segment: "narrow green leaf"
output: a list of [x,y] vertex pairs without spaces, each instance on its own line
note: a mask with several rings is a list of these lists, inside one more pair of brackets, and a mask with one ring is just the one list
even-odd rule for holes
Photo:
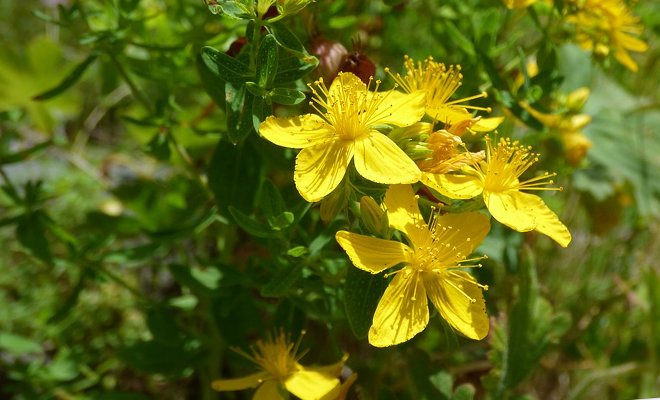
[[278,58],[278,48],[276,40],[272,34],[268,34],[261,40],[258,51],[256,63],[258,78],[258,85],[262,88],[268,88],[271,86],[277,72]]
[[252,121],[254,130],[258,133],[261,122],[266,119],[266,117],[272,114],[272,106],[269,102],[265,101],[265,97],[254,96],[252,106]]
[[254,82],[249,81],[245,83],[245,86],[249,93],[250,93],[255,96],[261,97],[266,95],[268,92],[258,84]]
[[296,258],[306,255],[308,252],[307,248],[304,246],[297,246],[292,248],[287,251],[287,255]]
[[54,87],[43,92],[37,95],[33,96],[33,100],[41,101],[50,99],[55,97],[62,93],[74,85],[82,76],[86,69],[97,59],[97,54],[93,53],[74,68],[72,72],[68,75]]
[[20,220],[16,228],[16,236],[21,245],[28,249],[33,255],[47,264],[52,264],[52,256],[46,234],[45,228],[43,221],[42,210],[24,215]]
[[293,32],[285,24],[280,21],[273,23],[268,25],[267,28],[274,37],[279,45],[301,56],[303,56],[308,54],[303,44]]
[[268,283],[262,287],[260,294],[265,297],[282,297],[302,276],[302,272],[303,266],[301,262],[293,266],[284,266],[274,275]]
[[464,52],[473,57],[476,55],[474,46],[471,40],[466,37],[450,20],[444,19],[442,22],[443,27],[445,28],[449,36],[452,40],[454,44],[461,48]]
[[202,47],[201,58],[203,63],[211,74],[225,81],[239,83],[244,82],[250,78],[249,67],[240,61],[232,57],[209,46]]
[[382,274],[374,275],[351,266],[349,266],[346,277],[344,298],[346,315],[354,335],[359,339],[365,339],[373,321],[373,316],[379,301],[383,294],[387,285],[387,281]]
[[272,102],[285,105],[296,105],[302,103],[306,98],[305,94],[301,91],[295,89],[283,88],[274,88],[270,93],[270,98]]
[[8,154],[0,154],[0,165],[4,165],[24,161],[32,155],[42,150],[48,148],[52,144],[52,140],[46,140],[27,149]]
[[262,182],[259,199],[259,205],[264,214],[268,218],[273,218],[286,211],[287,211],[285,203],[279,189],[269,180],[266,179]]
[[0,332],[0,348],[14,355],[20,356],[31,353],[41,353],[43,350],[42,346],[37,342],[27,337],[6,332]]
[[274,232],[271,230],[264,227],[264,224],[259,223],[236,208],[232,206],[229,207],[229,212],[240,227],[250,234],[257,237],[268,238],[274,236]]

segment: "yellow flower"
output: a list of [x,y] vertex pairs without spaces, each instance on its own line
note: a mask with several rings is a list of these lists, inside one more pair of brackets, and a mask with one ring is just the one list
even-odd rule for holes
[[506,7],[510,9],[519,8],[525,8],[532,4],[533,4],[538,0],[502,0],[502,1]]
[[387,240],[341,231],[336,234],[336,239],[356,267],[375,275],[399,264],[404,266],[388,275],[395,275],[378,303],[368,337],[373,346],[382,347],[394,345],[407,341],[426,328],[429,320],[428,297],[444,319],[457,331],[469,338],[482,339],[488,334],[489,326],[482,290],[488,288],[478,283],[471,275],[461,270],[460,267],[472,267],[481,265],[461,265],[460,262],[476,260],[466,258],[485,237],[491,227],[485,215],[475,212],[461,214],[433,215],[428,225],[424,221],[418,207],[416,198],[410,185],[393,185],[388,189],[384,201],[391,226],[404,233],[409,241],[410,245],[395,241]]
[[350,73],[340,73],[328,90],[322,80],[316,82],[317,89],[312,88],[314,106],[321,115],[307,114],[291,118],[268,117],[260,126],[260,134],[269,141],[284,147],[303,149],[297,155],[294,178],[298,192],[309,202],[319,201],[337,187],[343,178],[352,159],[358,173],[365,178],[374,182],[385,184],[414,183],[419,179],[420,171],[414,162],[388,137],[376,130],[379,125],[386,124],[405,126],[417,122],[424,114],[424,93],[408,95],[393,91],[383,93],[371,92],[359,78]]
[[632,14],[623,1],[619,0],[585,0],[581,1],[573,0],[577,8],[577,12],[567,17],[568,22],[575,24],[576,28],[576,43],[585,50],[592,50],[598,54],[605,56],[613,49],[615,58],[627,68],[634,72],[639,69],[636,63],[631,57],[628,51],[639,52],[644,52],[648,50],[648,45],[637,37],[641,34],[643,30],[638,18]]
[[[436,174],[443,174],[460,169],[467,165],[477,163],[485,157],[483,151],[475,153],[471,153],[467,151],[460,137],[454,133],[457,129],[460,130],[467,129],[472,120],[468,120],[463,123],[451,126],[446,130],[433,131],[433,125],[424,122],[420,122],[410,127],[415,127],[420,131],[426,130],[424,145],[431,153],[423,159],[416,161],[421,171]],[[466,151],[460,151],[461,148]]]
[[252,356],[240,351],[238,352],[258,365],[261,371],[241,378],[217,380],[212,382],[212,388],[217,391],[233,391],[257,387],[252,400],[282,400],[287,399],[280,393],[285,390],[303,400],[337,399],[342,389],[338,377],[347,356],[343,357],[338,363],[329,366],[312,368],[302,366],[298,362],[302,355],[297,355],[300,342],[292,344],[281,330],[277,335],[266,340],[260,340],[256,342],[256,349],[252,347]]
[[553,182],[549,179],[555,174],[547,174],[524,181],[519,180],[521,175],[538,160],[538,155],[530,153],[530,149],[508,139],[501,138],[497,146],[493,146],[490,140],[486,139],[487,147],[485,160],[467,167],[455,174],[423,174],[421,181],[428,186],[451,198],[462,199],[469,199],[481,194],[490,213],[498,221],[517,231],[524,232],[535,230],[548,236],[565,248],[570,242],[571,235],[566,226],[562,224],[555,213],[551,211],[539,196],[523,192],[520,190],[562,190],[558,188],[540,187]]
[[[472,106],[465,104],[467,101],[488,96],[485,92],[465,98],[456,100],[448,100],[462,84],[461,66],[447,66],[435,61],[432,57],[428,57],[424,62],[416,62],[411,58],[405,55],[404,60],[405,76],[401,76],[399,73],[393,74],[387,68],[386,71],[405,92],[410,93],[426,92],[426,113],[435,120],[450,125],[463,121],[471,119],[473,115],[467,110],[481,110],[491,112],[490,108]],[[486,130],[490,127],[489,123],[493,122],[490,118],[480,120],[470,128],[475,131],[483,131],[481,127],[486,126]],[[495,126],[503,119],[497,118],[491,119],[498,121]]]

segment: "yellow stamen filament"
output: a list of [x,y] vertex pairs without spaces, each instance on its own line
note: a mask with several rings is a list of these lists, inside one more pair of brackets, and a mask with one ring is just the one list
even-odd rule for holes
[[509,190],[562,190],[562,188],[550,187],[541,187],[555,182],[551,179],[557,174],[548,173],[520,182],[519,177],[531,166],[538,161],[538,154],[531,152],[531,147],[526,147],[520,144],[516,141],[512,142],[509,138],[501,138],[498,144],[494,147],[489,139],[487,138],[486,161],[476,165],[477,171],[481,177],[486,190],[497,192]]
[[[370,127],[393,114],[392,106],[384,106],[390,92],[378,93],[377,92],[382,81],[371,78],[366,86],[346,85],[339,80],[331,92],[327,87],[322,78],[313,83],[308,85],[312,91],[313,97],[310,106],[314,108],[332,128],[337,138],[348,140],[354,140],[370,132]],[[374,82],[373,92],[369,90]]]

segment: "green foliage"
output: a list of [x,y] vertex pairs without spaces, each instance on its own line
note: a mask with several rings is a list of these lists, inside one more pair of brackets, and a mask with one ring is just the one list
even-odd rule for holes
[[[656,396],[660,365],[660,275],[657,269],[660,204],[659,130],[657,40],[660,16],[651,1],[628,4],[646,28],[640,39],[652,45],[646,52],[631,53],[640,70],[635,75],[619,63],[615,48],[584,50],[576,45],[576,26],[568,20],[578,5],[567,1],[542,2],[514,10],[492,1],[316,1],[283,16],[273,12],[282,2],[193,0],[27,1],[0,5],[0,279],[0,399],[100,399],[104,400],[252,398],[254,392],[216,393],[211,382],[254,374],[256,366],[240,354],[280,327],[295,340],[303,330],[301,365],[328,365],[348,354],[342,379],[359,374],[345,399],[449,399],[642,398]],[[376,309],[394,270],[373,274],[355,268],[335,241],[335,232],[345,230],[406,242],[380,215],[385,185],[365,181],[351,165],[342,183],[318,205],[304,202],[293,179],[297,150],[276,146],[258,133],[265,118],[315,113],[310,87],[330,64],[335,69],[363,56],[374,62],[382,91],[394,86],[383,69],[400,72],[404,53],[419,61],[429,56],[447,65],[460,64],[463,80],[452,100],[486,92],[488,97],[469,100],[480,116],[507,116],[497,135],[530,144],[540,157],[528,177],[554,172],[563,191],[543,198],[569,227],[574,241],[564,250],[537,232],[517,233],[491,219],[492,231],[473,257],[488,256],[471,274],[484,284],[491,333],[480,342],[461,337],[433,310],[427,329],[402,345],[376,350],[367,339]],[[590,115],[592,122],[579,130],[592,146],[575,161],[560,128],[540,116]],[[482,197],[455,201],[417,185],[423,214],[429,215],[432,206],[451,214],[486,209]],[[460,139],[472,152],[483,149],[482,134],[464,133]],[[591,92],[583,107],[569,102],[570,93],[587,86]],[[361,209],[361,196],[373,198],[372,210]],[[341,43],[351,55],[338,52]]]

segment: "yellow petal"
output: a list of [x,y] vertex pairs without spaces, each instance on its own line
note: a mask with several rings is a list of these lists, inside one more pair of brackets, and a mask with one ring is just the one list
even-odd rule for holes
[[461,107],[457,106],[445,106],[437,107],[429,106],[426,111],[429,116],[435,120],[447,124],[452,125],[471,118],[473,116],[467,110]]
[[479,340],[484,338],[488,334],[489,328],[489,322],[482,291],[472,276],[465,272],[456,270],[441,272],[435,279],[431,278],[425,280],[426,289],[429,297],[443,318],[455,329],[466,337]]
[[637,72],[638,66],[627,51],[623,47],[618,47],[614,55],[617,60],[618,61],[632,72]]
[[535,230],[548,236],[554,240],[563,247],[567,247],[571,240],[571,235],[566,226],[562,223],[554,212],[550,210],[540,197],[532,194],[515,191],[509,191],[498,193],[484,192],[484,200],[489,211],[494,218],[503,224],[517,231],[523,232]]
[[410,262],[413,252],[409,247],[402,243],[394,241],[370,237],[345,231],[340,231],[336,233],[336,239],[340,245],[346,252],[354,265],[358,268],[364,270],[373,274],[377,274],[402,262]]
[[325,375],[338,377],[340,375],[344,365],[348,359],[348,354],[344,354],[341,359],[337,362],[333,364],[324,366],[312,367],[304,367],[308,370],[312,370]]
[[395,345],[407,341],[423,330],[427,326],[429,318],[428,302],[423,283],[418,273],[406,268],[397,274],[385,291],[378,305],[374,315],[373,322],[368,335],[369,343],[377,347],[383,347]]
[[265,138],[275,144],[283,147],[292,148],[305,148],[315,145],[332,137],[332,132],[328,129],[328,125],[320,116],[312,114],[306,114],[290,118],[280,118],[269,116],[266,120],[262,122],[259,128],[259,133]]
[[355,141],[354,161],[356,169],[361,176],[371,181],[384,184],[390,184],[413,183],[419,181],[420,171],[416,164],[391,140],[384,135],[376,131],[375,130]]
[[483,183],[479,177],[475,175],[463,174],[434,174],[422,172],[420,180],[427,186],[450,198],[457,199],[470,199],[482,193],[483,189]]
[[381,124],[390,124],[398,126],[406,126],[411,125],[419,121],[425,115],[425,109],[426,93],[421,91],[408,94],[392,90],[386,92],[374,94],[372,101],[377,101],[378,105],[373,119],[369,121],[368,125]]
[[340,389],[340,381],[335,377],[329,376],[310,369],[302,369],[293,373],[284,381],[284,385],[288,391],[302,400],[318,400],[331,393],[338,394]]
[[294,180],[297,188],[303,198],[309,202],[315,202],[320,200],[331,192],[339,185],[345,174],[353,154],[353,147],[351,142],[341,141],[338,140],[322,143],[316,146],[303,149],[297,156],[294,176]]
[[252,400],[286,400],[284,396],[283,397],[280,391],[282,390],[281,383],[277,380],[270,380],[264,382],[255,392],[253,396]]
[[439,251],[436,257],[448,265],[452,265],[461,261],[472,253],[477,246],[481,243],[488,233],[490,229],[489,218],[484,214],[477,212],[465,212],[467,213],[447,214],[436,217],[436,227],[445,227],[448,229],[444,230],[436,228],[435,233],[436,240],[441,243],[445,243],[449,245],[446,256],[440,253],[444,249],[440,246]]
[[470,127],[471,130],[478,132],[489,132],[494,130],[504,121],[504,117],[493,117],[491,118],[482,118]]
[[270,376],[265,372],[259,372],[242,378],[230,379],[216,380],[212,382],[212,388],[217,391],[232,391],[241,390],[249,388],[255,387]]
[[615,37],[618,42],[619,46],[623,47],[628,50],[636,52],[644,52],[648,50],[648,44],[645,42],[628,34],[621,32],[616,32]]
[[426,238],[429,234],[417,204],[417,198],[410,185],[391,185],[388,189],[385,196],[384,203],[386,207],[389,224],[392,227],[406,234],[412,243],[424,243]]

